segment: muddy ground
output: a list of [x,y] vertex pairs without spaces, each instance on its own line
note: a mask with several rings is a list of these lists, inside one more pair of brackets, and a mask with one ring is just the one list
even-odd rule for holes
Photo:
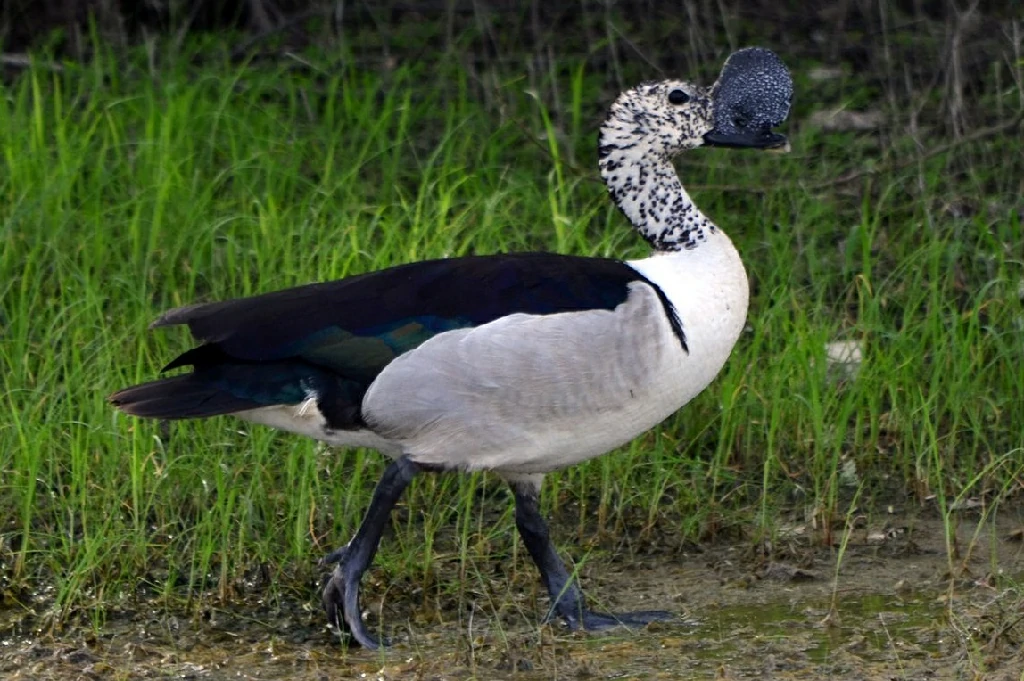
[[483,679],[953,679],[1018,680],[1024,677],[1024,608],[1019,584],[1024,573],[1021,513],[1004,514],[995,522],[965,517],[959,525],[956,545],[961,557],[950,562],[941,521],[889,517],[882,527],[864,527],[851,533],[836,579],[837,548],[813,548],[799,525],[772,546],[742,544],[651,550],[627,559],[609,555],[589,560],[582,570],[585,589],[609,610],[666,608],[681,614],[678,623],[652,625],[645,630],[573,635],[557,625],[537,625],[545,604],[531,568],[520,555],[515,567],[476,566],[459,597],[434,598],[430,608],[408,578],[385,583],[378,569],[366,577],[364,604],[373,620],[380,612],[396,644],[384,653],[345,648],[326,631],[314,592],[282,590],[272,603],[259,596],[230,605],[205,608],[198,617],[176,614],[140,603],[106,614],[102,625],[79,624],[44,632],[44,616],[8,608],[0,614],[0,679],[27,679]]

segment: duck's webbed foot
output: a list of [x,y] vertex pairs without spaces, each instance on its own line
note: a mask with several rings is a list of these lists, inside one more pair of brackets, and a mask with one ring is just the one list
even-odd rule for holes
[[[655,621],[666,621],[676,619],[677,615],[667,611],[638,611],[610,614],[584,610],[581,615],[576,621],[579,628],[590,631],[597,631],[620,626],[631,628],[641,628]],[[571,628],[574,628],[568,617],[563,616]]]
[[539,513],[538,502],[539,485],[528,481],[511,482],[516,504],[516,525],[527,549],[537,566],[552,603],[550,615],[559,615],[571,630],[581,629],[595,631],[621,626],[637,628],[645,626],[651,622],[674,619],[676,615],[665,611],[643,611],[609,614],[592,611],[585,608],[585,600],[575,578],[569,573],[550,540],[547,524]]
[[391,644],[388,639],[380,639],[370,634],[361,616],[359,601],[359,591],[362,571],[355,569],[346,559],[348,545],[335,551],[322,559],[321,564],[337,563],[322,593],[322,603],[330,626],[336,627],[338,631],[348,635],[364,648],[374,650]]

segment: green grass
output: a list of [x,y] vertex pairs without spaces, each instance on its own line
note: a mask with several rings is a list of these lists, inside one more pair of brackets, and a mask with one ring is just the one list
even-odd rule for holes
[[[240,580],[260,566],[285,598],[314,601],[315,559],[350,537],[384,462],[377,453],[327,450],[304,440],[224,418],[162,426],[118,415],[104,400],[115,389],[151,378],[190,342],[182,330],[147,332],[147,324],[169,306],[247,295],[426,258],[533,249],[635,258],[647,252],[595,180],[595,133],[612,94],[603,77],[581,63],[559,70],[542,92],[562,92],[560,106],[530,93],[526,79],[496,74],[491,107],[479,104],[478,84],[454,63],[374,72],[316,62],[313,70],[259,66],[166,67],[157,74],[106,57],[87,67],[29,71],[0,95],[0,368],[5,417],[0,420],[0,584],[17,604],[32,608],[38,588],[57,614],[98,611],[129,598],[163,599],[170,606],[232,596]],[[681,176],[700,205],[736,242],[748,265],[754,293],[747,330],[718,381],[674,418],[620,451],[549,478],[543,503],[559,522],[556,537],[573,557],[599,560],[623,532],[644,541],[772,534],[786,513],[813,514],[827,543],[854,499],[868,508],[904,496],[945,511],[959,498],[978,494],[994,504],[1018,494],[1024,459],[1024,305],[1024,234],[1019,143],[995,137],[847,184],[820,186],[852,170],[913,157],[914,143],[905,137],[823,133],[807,123],[815,87],[798,77],[798,107],[789,128],[795,152],[790,156],[699,150],[680,161]],[[532,569],[515,543],[510,505],[496,479],[424,475],[414,484],[378,559],[381,567],[433,590],[461,589],[474,561],[493,552],[517,552],[517,566]],[[824,345],[833,340],[860,340],[865,355],[855,379],[831,380]],[[439,576],[436,561],[455,556],[461,574]],[[1003,108],[1020,100],[1006,88],[989,94]],[[856,491],[843,485],[843,469],[856,471]]]

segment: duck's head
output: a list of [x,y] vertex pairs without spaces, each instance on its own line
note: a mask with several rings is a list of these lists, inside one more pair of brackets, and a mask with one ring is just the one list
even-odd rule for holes
[[637,157],[670,157],[684,150],[700,146],[705,135],[713,129],[713,114],[712,101],[706,89],[684,81],[671,79],[660,81],[648,81],[623,92],[612,105],[601,131],[599,153],[602,160],[615,150]]
[[787,118],[793,91],[792,80],[786,67],[774,53],[764,48],[746,48],[731,55],[724,66],[717,82],[709,89],[676,79],[646,82],[622,93],[612,105],[601,131],[599,153],[602,160],[617,151],[638,158],[647,156],[670,158],[682,151],[703,145],[768,149],[782,147],[787,143],[786,137],[771,130]]

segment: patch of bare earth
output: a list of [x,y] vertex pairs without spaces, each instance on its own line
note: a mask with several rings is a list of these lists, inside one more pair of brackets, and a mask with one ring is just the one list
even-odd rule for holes
[[460,595],[425,599],[409,581],[382,582],[379,574],[368,576],[365,604],[370,613],[381,613],[396,642],[388,651],[346,650],[324,627],[314,591],[306,601],[291,591],[272,603],[257,597],[225,607],[206,608],[199,617],[184,617],[142,604],[106,614],[102,626],[68,625],[58,633],[40,631],[42,617],[7,609],[0,620],[0,677],[7,679],[435,679],[849,679],[1019,679],[1024,667],[1024,607],[1018,584],[1024,568],[1020,518],[1006,513],[993,522],[964,518],[952,543],[959,556],[950,560],[943,523],[914,518],[908,526],[891,517],[883,528],[859,527],[850,534],[837,572],[838,547],[817,550],[799,537],[779,538],[770,546],[738,545],[652,551],[645,555],[590,560],[583,568],[584,585],[610,610],[666,608],[680,613],[679,623],[653,625],[643,631],[570,634],[557,625],[537,625],[546,603],[528,566],[470,571]]

